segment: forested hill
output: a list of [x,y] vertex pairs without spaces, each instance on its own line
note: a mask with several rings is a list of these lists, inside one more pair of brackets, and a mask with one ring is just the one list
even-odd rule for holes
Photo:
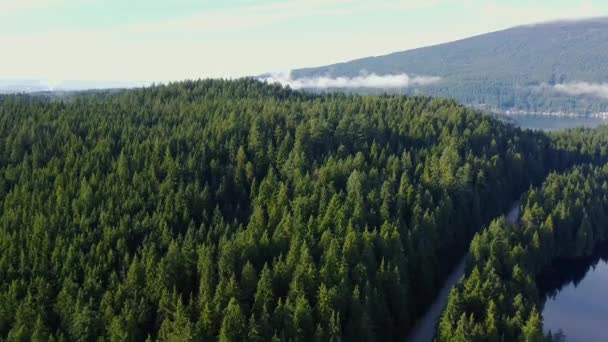
[[312,95],[248,80],[233,81],[192,81],[115,93],[78,94],[62,100],[23,96],[0,97],[0,339],[85,341],[102,337],[113,341],[166,340],[266,341],[271,340],[401,340],[436,292],[457,256],[461,256],[475,231],[509,206],[512,199],[553,169],[562,169],[570,164],[606,160],[606,131],[575,131],[554,135],[524,131],[446,100],[423,97],[385,96]]
[[[401,89],[403,91],[450,97],[471,105],[485,105],[491,108],[516,109],[531,111],[574,111],[583,113],[608,111],[608,91],[601,86],[608,80],[608,18],[578,20],[523,26],[477,36],[449,43],[375,57],[371,57],[323,67],[294,70],[291,76],[296,79],[319,77],[358,77],[362,72],[383,75],[403,74],[441,77],[440,81],[430,85]],[[581,86],[581,81],[589,84]]]

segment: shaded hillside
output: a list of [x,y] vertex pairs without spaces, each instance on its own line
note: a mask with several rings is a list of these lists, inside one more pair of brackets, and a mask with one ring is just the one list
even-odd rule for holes
[[[335,77],[354,77],[364,72],[382,75],[406,73],[410,75],[442,76],[442,81],[429,86],[419,87],[416,91],[427,94],[452,97],[469,104],[485,104],[503,109],[517,108],[525,110],[538,110],[592,112],[607,111],[608,99],[591,93],[575,96],[558,91],[554,85],[586,82],[597,85],[608,80],[608,18],[579,21],[555,22],[543,24],[523,26],[473,37],[449,43],[375,57],[371,57],[324,67],[294,70],[292,74],[293,78],[306,78],[322,76]],[[412,93],[413,88],[404,90]]]

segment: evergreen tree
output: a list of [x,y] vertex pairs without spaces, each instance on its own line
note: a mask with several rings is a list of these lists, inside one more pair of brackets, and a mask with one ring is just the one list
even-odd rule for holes
[[243,315],[240,307],[238,303],[235,298],[232,298],[227,306],[225,314],[222,323],[220,333],[218,339],[223,342],[239,341],[243,340],[246,335],[247,324],[247,320]]

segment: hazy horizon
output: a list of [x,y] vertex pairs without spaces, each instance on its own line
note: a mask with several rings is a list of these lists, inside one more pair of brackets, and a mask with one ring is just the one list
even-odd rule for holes
[[168,5],[161,1],[135,1],[129,2],[90,0],[24,0],[20,1],[0,1],[0,42],[5,48],[0,79],[43,81],[49,85],[59,85],[65,82],[119,83],[124,82],[141,84],[203,78],[233,78],[330,64],[448,42],[511,27],[557,20],[571,20],[608,15],[608,9],[599,1],[542,1],[532,4],[520,1],[386,0],[375,2],[356,0],[291,0],[287,1],[265,0],[256,1],[232,0],[223,2],[180,0]]

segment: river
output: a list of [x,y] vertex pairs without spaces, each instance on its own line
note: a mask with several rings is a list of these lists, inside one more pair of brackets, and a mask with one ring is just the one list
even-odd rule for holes
[[[422,318],[420,318],[406,339],[412,342],[429,342],[433,340],[435,335],[437,323],[444,308],[446,306],[449,294],[453,286],[461,279],[464,274],[467,255],[464,255],[446,280],[444,285],[434,301]],[[519,208],[520,200],[514,202],[506,217],[508,222],[512,224],[518,220],[519,216]]]
[[[433,340],[436,329],[436,325],[443,309],[447,303],[448,296],[452,288],[460,279],[464,274],[466,259],[465,255],[453,270],[446,280],[444,285],[438,294],[436,298],[423,317],[415,325],[407,338],[408,341],[417,342],[428,342]],[[536,115],[514,115],[509,117],[518,125],[523,128],[537,130],[550,131],[578,127],[588,127],[593,128],[604,124],[608,124],[608,120],[589,117],[560,117]],[[516,201],[507,215],[507,222],[514,223],[519,217],[519,201]],[[608,284],[607,280],[604,284]]]
[[584,342],[607,341],[606,328],[608,321],[608,298],[605,293],[608,282],[608,245],[601,245],[592,257],[578,260],[563,260],[554,262],[551,267],[544,271],[538,280],[540,292],[545,298],[545,305],[542,313],[544,321],[545,333],[562,331],[568,342]]

